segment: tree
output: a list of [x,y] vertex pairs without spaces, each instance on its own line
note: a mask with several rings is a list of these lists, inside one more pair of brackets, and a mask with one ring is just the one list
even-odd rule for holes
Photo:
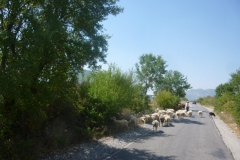
[[223,83],[225,84],[220,84],[220,85],[216,87],[215,91],[216,93],[216,97],[218,97],[222,96],[222,94],[227,92],[232,93],[233,93],[233,88],[232,84],[228,83]]
[[231,76],[231,78],[229,82],[231,84],[234,94],[239,95],[240,95],[240,69],[239,69],[235,72],[237,73],[232,73]]
[[179,72],[180,71],[174,71],[170,70],[166,72],[163,79],[163,83],[159,84],[157,84],[156,88],[156,92],[159,92],[165,90],[170,92],[175,95],[180,97],[181,98],[185,97],[186,93],[186,90],[191,88],[190,84],[188,84],[187,79],[187,77],[186,77]]
[[217,111],[226,111],[233,115],[235,120],[238,123],[236,124],[240,124],[240,102],[240,71],[239,69],[234,73],[230,74],[231,76],[231,78],[227,83],[219,85],[216,89],[216,93],[215,108]]
[[[23,142],[30,137],[39,136],[43,122],[49,121],[49,109],[55,101],[63,96],[74,104],[77,100],[74,100],[77,80],[76,75],[86,65],[92,68],[96,68],[98,61],[105,62],[107,47],[107,37],[103,32],[103,26],[101,22],[110,14],[116,15],[123,10],[115,4],[117,0],[107,0],[103,1],[95,0],[87,1],[89,0],[53,0],[49,1],[45,0],[8,0],[0,2],[0,59],[1,66],[0,69],[0,113],[1,117],[0,136],[3,135],[5,141],[1,141],[7,146],[0,149],[10,149],[1,153],[10,154],[5,156],[11,156],[11,149],[16,151],[15,147],[27,146],[31,149],[31,146],[24,144],[14,144],[14,142]],[[19,151],[17,154],[24,154]]]
[[144,86],[144,93],[146,96],[148,89],[154,90],[155,89],[155,85],[158,84],[162,83],[163,79],[163,75],[166,73],[166,69],[165,68],[167,67],[166,63],[162,58],[161,56],[154,56],[154,55],[150,53],[151,54],[144,54],[138,59],[140,59],[139,64],[137,63],[135,64],[137,77],[142,85]]
[[121,113],[123,109],[127,108],[133,110],[141,110],[145,104],[144,101],[145,100],[143,96],[141,96],[141,87],[134,82],[134,76],[132,72],[128,73],[122,73],[122,71],[114,65],[110,65],[108,71],[99,70],[89,76],[89,80],[88,80],[90,85],[88,93],[91,99],[99,102],[94,105],[92,105],[91,110],[92,110],[103,116],[103,118],[107,119],[112,116],[114,116],[114,113]]
[[216,97],[221,97],[223,93],[227,93],[227,92],[232,94],[239,95],[240,95],[240,69],[239,69],[234,73],[230,74],[231,78],[227,83],[221,84],[220,85],[216,87],[215,91],[216,93]]
[[178,104],[180,100],[178,96],[175,95],[168,91],[162,90],[164,91],[159,92],[156,96],[155,100],[160,107],[164,109],[169,108],[177,109],[177,104]]

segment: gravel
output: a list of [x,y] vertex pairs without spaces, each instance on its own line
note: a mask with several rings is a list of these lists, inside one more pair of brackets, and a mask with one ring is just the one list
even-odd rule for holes
[[[113,136],[107,137],[102,138],[96,141],[86,143],[82,143],[73,147],[54,152],[55,153],[51,154],[55,156],[48,156],[41,159],[42,160],[91,160],[106,159],[115,153],[122,148],[126,147],[128,144],[135,141],[147,132],[152,131],[152,126],[150,125],[144,125],[131,130],[130,130],[126,132],[122,132],[117,134]],[[218,116],[215,118],[213,118],[215,124],[219,131],[219,133],[223,140],[226,145],[232,153],[235,160],[240,160],[240,141],[234,133],[225,123],[220,120]],[[207,108],[209,111],[213,111],[211,109]]]
[[120,149],[123,148],[130,143],[135,141],[140,137],[151,130],[152,132],[152,126],[150,125],[143,125],[141,126],[136,128],[125,132],[118,133],[113,136],[107,137],[102,138],[96,141],[89,142],[85,143],[82,143],[73,147],[60,150],[50,154],[55,156],[47,156],[43,158],[40,159],[43,160],[90,160],[105,159],[109,157]]

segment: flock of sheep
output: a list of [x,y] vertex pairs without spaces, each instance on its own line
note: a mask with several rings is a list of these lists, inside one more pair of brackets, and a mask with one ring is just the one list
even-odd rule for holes
[[[192,117],[192,112],[190,109],[189,111],[181,109],[175,112],[174,109],[170,109],[162,110],[156,109],[153,114],[148,114],[140,116],[137,118],[138,116],[129,115],[128,118],[120,120],[116,120],[116,118],[114,117],[112,118],[115,124],[117,130],[121,129],[125,129],[129,130],[130,125],[131,126],[135,127],[139,125],[137,124],[144,123],[152,123],[154,133],[155,132],[156,132],[159,126],[160,127],[162,124],[162,127],[169,126],[171,121],[172,121],[175,119],[179,119],[183,117]],[[198,114],[201,118],[203,114],[203,112],[201,111],[199,111]],[[129,120],[126,120],[127,119]]]

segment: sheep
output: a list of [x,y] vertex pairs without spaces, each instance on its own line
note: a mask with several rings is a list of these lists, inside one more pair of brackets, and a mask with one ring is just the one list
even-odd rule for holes
[[138,125],[137,120],[137,118],[135,116],[131,115],[130,116],[129,124],[131,124],[131,126],[136,127]]
[[164,110],[160,110],[159,109],[158,114],[166,114],[166,111]]
[[185,110],[181,112],[181,116],[183,117],[187,117],[188,115],[187,116],[187,111]]
[[155,113],[151,114],[152,121],[153,120],[158,120],[159,118],[159,114],[158,113]]
[[185,108],[185,104],[179,103],[178,105],[178,109],[182,109]]
[[178,119],[182,118],[181,117],[181,113],[177,111],[176,113],[175,113]]
[[176,113],[176,115],[179,117],[177,118],[183,117],[187,117],[188,116],[186,110],[178,110]]
[[166,109],[167,112],[171,111],[169,112],[174,112],[174,109]]
[[170,120],[170,116],[168,115],[164,115],[164,124],[165,126],[169,126]]
[[168,115],[170,115],[174,113],[174,111],[167,110],[166,113]]
[[121,120],[116,120],[116,117],[114,117],[112,118],[116,126],[116,130],[118,130],[120,128],[127,128],[128,131],[129,129],[128,124],[129,122],[128,121],[123,119]]
[[187,113],[188,116],[191,117],[192,117],[192,111],[190,109]]
[[143,120],[144,125],[146,123],[146,119],[148,119],[144,116],[143,116],[139,118],[142,122]]
[[203,112],[202,111],[198,111],[198,114],[201,118],[203,114]]
[[154,120],[152,123],[153,127],[153,131],[156,132],[159,125],[159,124],[158,120]]
[[159,126],[159,128],[161,123],[162,125],[163,126],[165,118],[163,115],[160,115],[159,118],[159,123],[160,121]]
[[170,116],[170,117],[173,121],[176,117],[176,113],[172,113]]
[[145,115],[142,117],[145,117],[145,122],[150,122],[151,120],[151,119],[150,115]]

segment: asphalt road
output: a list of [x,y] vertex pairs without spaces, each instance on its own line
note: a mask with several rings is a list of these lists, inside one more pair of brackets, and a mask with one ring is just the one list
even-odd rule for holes
[[[185,117],[177,121],[172,122],[169,127],[160,127],[155,134],[151,129],[146,134],[136,141],[129,144],[108,158],[112,160],[135,160],[144,159],[175,160],[234,160],[232,153],[226,145],[222,138],[218,128],[216,127],[214,119],[208,116],[208,110],[200,105],[190,104],[190,108],[193,112],[193,117]],[[197,112],[200,110],[204,111],[203,112],[203,117],[199,117]],[[153,127],[149,124],[145,124],[145,128],[146,127],[150,129]]]

